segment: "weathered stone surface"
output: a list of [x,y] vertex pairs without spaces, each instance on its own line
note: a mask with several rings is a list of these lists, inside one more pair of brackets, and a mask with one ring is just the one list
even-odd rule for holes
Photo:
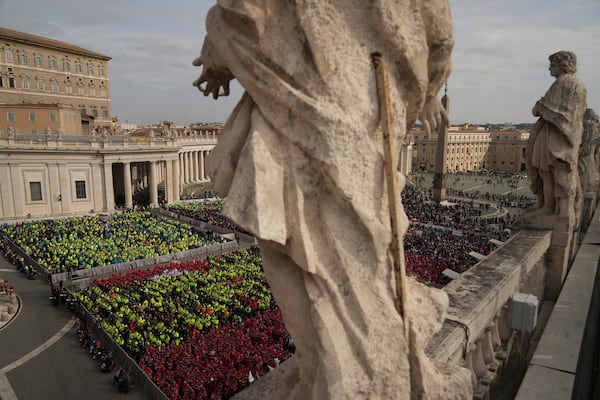
[[600,136],[600,127],[598,115],[589,107],[584,114],[583,127],[583,139],[579,151],[578,170],[580,178],[578,192],[578,197],[576,201],[576,219],[580,225],[581,229],[585,230],[591,218],[591,212],[597,202],[600,186],[600,149],[598,141]]
[[[215,98],[229,93],[229,81],[236,77],[246,92],[227,122],[218,144],[207,160],[207,170],[218,194],[226,199],[223,213],[259,239],[266,275],[296,346],[295,369],[291,363],[285,372],[288,385],[259,398],[332,399],[446,399],[470,397],[471,391],[465,372],[455,366],[451,372],[438,368],[425,357],[422,349],[435,330],[439,328],[447,301],[442,293],[408,284],[404,319],[399,315],[394,304],[396,293],[392,272],[390,212],[384,172],[383,135],[372,55],[377,52],[389,67],[389,86],[396,143],[403,142],[407,128],[418,118],[432,131],[447,118],[436,95],[450,72],[450,54],[454,39],[448,0],[422,2],[379,0],[373,1],[349,0],[286,2],[242,0],[219,0],[207,16],[207,34],[200,57],[193,62],[204,67],[195,85]],[[405,324],[410,326],[409,340],[403,336]],[[408,222],[404,219],[399,234],[403,234]]]
[[[550,247],[551,231],[520,231],[501,247],[468,271],[464,272],[461,277],[449,283],[443,290],[449,295],[450,306],[448,310],[448,319],[427,347],[427,353],[434,359],[443,362],[458,363],[465,344],[465,329],[452,320],[461,322],[468,327],[469,345],[482,336],[485,330],[494,319],[496,315],[515,293],[519,291],[545,254]],[[531,293],[539,292],[538,288],[531,288]]]
[[527,214],[522,219],[535,227],[537,217],[554,214],[567,217],[574,222],[576,213],[575,201],[579,182],[578,165],[578,155],[583,133],[583,118],[587,105],[586,90],[582,82],[575,76],[577,60],[574,53],[567,51],[560,51],[549,56],[550,64],[550,74],[557,78],[543,97],[537,101],[532,110],[533,115],[539,117],[530,135],[526,159],[528,176],[531,181],[531,188],[538,198],[538,209]]

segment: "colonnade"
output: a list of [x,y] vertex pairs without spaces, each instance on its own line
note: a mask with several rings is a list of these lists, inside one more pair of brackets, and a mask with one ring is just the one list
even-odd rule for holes
[[[163,196],[165,202],[170,203],[178,200],[181,191],[180,180],[180,163],[178,159],[159,160],[142,161],[138,162],[122,161],[113,162],[109,160],[105,160],[104,164],[105,202],[107,212],[115,208],[115,193],[122,193],[124,202],[123,206],[128,209],[133,208],[133,195],[138,191],[148,189],[149,195],[149,206],[156,207],[159,203],[159,188],[164,189]],[[122,182],[118,182],[119,176],[113,178],[113,169],[115,164],[122,168]]]
[[[155,157],[160,159],[142,160],[140,156],[135,156],[128,161],[124,161],[120,158],[114,159],[109,158],[104,160],[104,185],[106,189],[104,194],[106,210],[113,210],[116,205],[121,205],[128,209],[133,207],[133,197],[139,191],[148,189],[149,195],[149,203],[151,207],[159,206],[159,198],[169,203],[179,200],[180,193],[184,184],[208,181],[205,171],[205,159],[211,150],[181,150],[176,154],[153,154],[150,158]],[[159,191],[163,191],[159,196]]]
[[181,172],[181,184],[207,181],[208,179],[205,172],[205,162],[206,156],[211,152],[208,150],[191,150],[189,151],[183,151],[179,153],[179,168]]

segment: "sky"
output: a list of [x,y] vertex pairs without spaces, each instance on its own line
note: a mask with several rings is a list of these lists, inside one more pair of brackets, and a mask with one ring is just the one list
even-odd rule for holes
[[[113,111],[120,121],[146,125],[168,120],[183,125],[195,122],[224,122],[241,96],[243,89],[234,82],[230,96],[216,101],[201,94],[192,84],[201,72],[200,68],[192,66],[192,61],[200,52],[205,34],[205,16],[215,0],[102,0],[0,0],[0,26],[68,42],[110,56],[110,83]],[[573,50],[578,58],[578,75],[588,89],[588,106],[600,113],[600,0],[450,0],[454,22],[455,42],[452,56],[453,70],[448,82],[448,93],[451,100],[450,115],[451,123],[506,123],[535,122],[530,109],[554,81],[548,72],[548,55],[560,50]]]

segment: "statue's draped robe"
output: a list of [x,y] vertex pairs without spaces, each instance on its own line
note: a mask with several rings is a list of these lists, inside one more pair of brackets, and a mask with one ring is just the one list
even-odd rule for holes
[[531,180],[533,193],[537,193],[542,190],[542,183],[539,171],[551,172],[554,177],[554,196],[562,198],[575,195],[578,184],[578,178],[577,159],[583,131],[583,116],[586,109],[586,89],[580,80],[573,74],[563,74],[557,78],[545,94],[537,103],[535,108],[540,114],[529,139],[529,151],[528,174]]
[[[395,135],[400,143],[427,99],[436,95],[450,72],[450,52],[454,42],[448,1],[371,0],[301,0],[295,1],[263,0],[219,0],[207,17],[207,33],[201,57],[220,67],[227,67],[247,91],[224,126],[217,145],[207,159],[207,169],[217,193],[226,199],[223,212],[226,216],[261,239],[261,243],[281,252],[280,262],[294,265],[295,271],[274,265],[278,257],[267,256],[264,268],[283,313],[284,320],[297,345],[296,357],[303,387],[296,397],[365,398],[398,398],[400,392],[409,393],[407,345],[402,336],[403,323],[394,307],[390,221],[385,183],[382,134],[379,119],[375,74],[370,54],[380,52],[389,68]],[[288,279],[289,292],[280,284]]]

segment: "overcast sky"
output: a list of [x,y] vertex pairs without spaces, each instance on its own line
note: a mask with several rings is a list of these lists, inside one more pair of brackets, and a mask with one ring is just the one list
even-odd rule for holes
[[[191,84],[201,71],[190,64],[200,51],[205,33],[204,23],[207,10],[215,2],[211,0],[106,0],[100,1],[78,0],[0,0],[0,26],[72,43],[111,56],[110,72],[113,112],[121,122],[133,122],[142,125],[168,120],[181,124],[196,122],[221,122],[225,120],[241,95],[242,89],[237,85],[232,86],[232,96],[215,101],[202,96]],[[553,81],[548,72],[548,55],[559,50],[573,50],[580,60],[578,74],[588,89],[588,106],[600,113],[600,0],[451,0],[456,39],[453,54],[453,72],[448,83],[451,100],[451,123],[473,123],[534,122],[530,109]]]

